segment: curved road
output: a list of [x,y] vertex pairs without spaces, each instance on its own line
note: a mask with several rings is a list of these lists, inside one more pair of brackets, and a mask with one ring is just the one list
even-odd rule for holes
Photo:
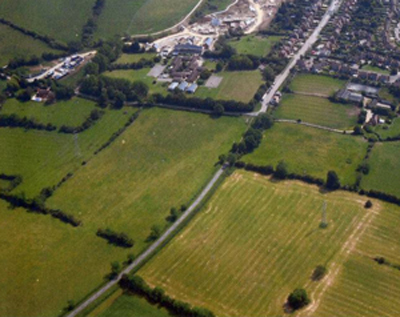
[[193,213],[196,208],[205,197],[210,191],[215,184],[222,175],[227,166],[225,165],[219,169],[207,185],[196,199],[190,206],[174,224],[155,242],[131,264],[122,271],[117,278],[109,282],[69,313],[66,317],[75,317],[91,304],[94,302],[107,292],[107,291],[118,283],[124,274],[127,274],[144,263],[150,256],[154,251],[170,238],[176,229]]

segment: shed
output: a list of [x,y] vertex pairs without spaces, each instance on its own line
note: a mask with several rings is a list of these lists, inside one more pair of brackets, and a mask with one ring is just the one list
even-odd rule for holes
[[196,91],[198,87],[198,85],[194,83],[192,84],[191,84],[187,90],[188,93],[194,94]]
[[184,91],[186,90],[189,84],[185,81],[184,81],[180,83],[178,87],[179,90]]

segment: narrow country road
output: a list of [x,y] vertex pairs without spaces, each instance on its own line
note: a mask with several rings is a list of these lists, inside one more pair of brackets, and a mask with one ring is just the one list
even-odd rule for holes
[[143,253],[131,264],[122,271],[117,278],[109,282],[70,312],[65,316],[70,317],[75,317],[91,304],[97,300],[111,288],[117,284],[122,277],[123,274],[127,274],[136,268],[144,263],[154,251],[170,238],[176,229],[193,213],[196,208],[205,197],[210,191],[215,184],[222,175],[224,171],[227,166],[222,166],[216,173],[211,180],[196,199],[190,206],[174,224],[156,241]]

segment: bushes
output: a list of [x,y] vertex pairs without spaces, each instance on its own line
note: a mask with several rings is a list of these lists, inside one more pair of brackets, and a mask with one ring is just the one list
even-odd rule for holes
[[340,188],[341,187],[340,182],[338,176],[335,171],[329,171],[327,175],[326,187],[331,190],[335,190]]
[[9,115],[0,115],[0,127],[20,128],[41,130],[52,131],[56,130],[55,126],[49,123],[50,124],[45,124],[39,123],[32,119],[28,119],[25,117],[21,118],[15,115],[16,114],[13,114]]
[[306,291],[304,290],[306,289],[298,289],[300,288],[296,289],[289,295],[288,300],[288,304],[293,310],[297,310],[302,308],[306,306],[310,303],[310,299],[309,299]]
[[80,133],[90,128],[98,120],[103,116],[104,112],[105,111],[100,111],[96,109],[92,110],[88,118],[83,122],[81,126],[76,127],[72,127],[63,125],[59,130],[60,133],[72,134],[76,133]]
[[0,174],[0,179],[11,182],[8,188],[1,190],[4,192],[10,192],[14,189],[20,184],[22,183],[22,177],[18,175],[7,175],[3,173]]
[[108,228],[104,229],[98,229],[96,235],[107,240],[110,244],[121,247],[125,248],[129,248],[133,247],[134,243],[134,240],[128,237],[128,235],[124,233],[119,233],[115,232]]
[[323,279],[327,272],[326,266],[318,265],[313,272],[311,279],[314,281],[319,281]]
[[187,303],[177,300],[166,295],[163,289],[159,287],[152,288],[148,286],[146,282],[142,278],[138,276],[132,276],[124,275],[119,283],[122,288],[136,294],[145,297],[150,303],[157,304],[167,309],[171,314],[179,316],[192,317],[214,317],[215,315],[210,311],[204,308],[193,307]]

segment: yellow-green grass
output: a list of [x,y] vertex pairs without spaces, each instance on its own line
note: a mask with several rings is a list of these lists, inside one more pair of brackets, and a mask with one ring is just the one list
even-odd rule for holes
[[122,54],[120,58],[116,61],[117,64],[121,64],[136,63],[143,59],[148,60],[152,60],[157,55],[154,53],[143,53],[139,54]]
[[322,75],[306,74],[298,74],[293,80],[290,85],[290,89],[296,93],[314,94],[321,95],[329,96],[345,86],[346,81],[327,76]]
[[374,128],[374,132],[378,134],[383,139],[385,139],[389,137],[399,137],[400,135],[400,121],[397,117],[391,122],[393,123],[389,124],[379,125]]
[[356,170],[358,166],[362,161],[367,149],[367,142],[360,137],[344,135],[299,125],[279,123],[276,123],[273,128],[265,132],[261,145],[252,153],[244,157],[243,161],[257,165],[271,165],[275,167],[279,161],[283,160],[287,163],[289,171],[300,175],[307,174],[325,180],[328,171],[332,170],[336,171],[342,184],[350,185],[355,183],[356,179]]
[[228,41],[230,45],[235,48],[238,54],[247,54],[261,56],[266,56],[271,51],[272,47],[275,43],[279,42],[282,37],[280,36],[270,36],[266,37],[254,35],[248,35],[240,38],[239,40],[235,39]]
[[383,69],[375,66],[370,65],[366,65],[362,67],[362,70],[375,72],[378,73],[386,75],[390,75],[390,73],[387,69]]
[[320,317],[337,316],[371,317],[376,316],[398,316],[398,308],[400,304],[399,294],[400,290],[400,271],[377,263],[372,259],[381,255],[394,264],[400,264],[400,239],[399,226],[400,212],[398,207],[384,204],[380,211],[365,228],[365,232],[350,255],[348,260],[332,282],[331,286],[321,298],[320,304],[313,315]]
[[52,52],[56,53],[57,51],[49,47],[44,43],[38,40],[34,40],[34,39],[5,25],[1,24],[0,27],[0,66],[6,65],[11,59],[16,58],[29,58],[34,55],[39,57],[45,52]]
[[139,81],[144,82],[149,88],[149,94],[153,94],[157,93],[164,94],[164,95],[168,93],[168,83],[153,83],[156,79],[147,75],[151,69],[149,68],[144,68],[139,70],[117,70],[105,73],[105,77],[106,76],[113,78],[119,78],[126,79],[132,82]]
[[[91,227],[94,233],[99,227],[109,227],[117,231],[127,232],[136,242],[133,252],[140,251],[149,244],[145,241],[153,224],[164,226],[171,207],[186,204],[191,200],[212,175],[219,155],[228,151],[234,141],[239,139],[245,128],[245,124],[242,118],[222,118],[216,121],[205,115],[154,108],[143,112],[135,123],[108,149],[93,159],[48,200],[48,205],[54,208],[59,208],[82,219],[86,227]],[[83,189],[90,188],[90,195]]]
[[94,102],[79,98],[74,98],[67,101],[61,101],[51,105],[44,105],[46,104],[32,101],[26,102],[21,102],[15,99],[8,99],[2,107],[0,111],[0,114],[15,114],[20,117],[25,117],[36,120],[38,122],[45,124],[50,123],[58,127],[63,125],[72,126],[79,126],[89,117],[90,113],[95,107]]
[[62,41],[66,42],[75,40],[79,41],[83,27],[92,13],[91,9],[96,0],[37,0],[33,1],[29,0],[2,0],[0,3],[0,17],[11,21],[17,25],[36,32],[42,35],[47,35]]
[[95,151],[107,141],[117,131],[128,121],[129,115],[136,111],[132,108],[128,108],[120,111],[107,111],[105,115],[89,129],[79,134],[75,137],[71,134],[33,130],[26,131],[19,128],[4,128],[0,129],[0,143],[2,146],[2,151],[0,151],[0,173],[4,173],[8,175],[22,175],[23,181],[14,191],[14,193],[24,192],[27,197],[33,197],[39,194],[43,188],[55,185],[65,176],[70,172],[74,172],[80,167],[82,162],[90,159]]
[[342,129],[350,129],[356,125],[359,110],[356,106],[330,102],[327,98],[318,97],[293,94],[286,94],[282,99],[274,114],[275,118],[283,119],[300,120],[304,122],[320,125],[331,128]]
[[216,74],[224,78],[218,87],[219,88],[212,88],[200,87],[194,96],[201,98],[205,98],[209,97],[214,99],[223,100],[234,100],[248,103],[254,96],[258,89],[262,83],[262,78],[261,73],[257,70],[253,71],[245,71],[223,72]]
[[385,143],[377,143],[374,147],[368,161],[370,166],[369,174],[363,177],[361,184],[362,188],[367,189],[373,189],[400,197],[400,162],[399,158],[400,152],[400,142],[387,142]]
[[7,189],[9,188],[11,184],[10,181],[4,179],[0,179],[0,190]]
[[[321,193],[317,187],[291,181],[276,182],[256,174],[241,171],[228,178],[203,209],[188,226],[138,273],[142,277],[150,284],[163,287],[167,293],[192,304],[210,309],[218,316],[283,316],[283,306],[289,293],[298,287],[304,287],[312,294],[319,284],[310,280],[311,274],[317,265],[325,265],[329,270],[346,259],[346,244],[357,236],[356,228],[366,214],[362,200],[350,193],[340,191],[327,194]],[[323,203],[327,202],[327,213],[328,225],[327,229],[319,229]]]
[[156,32],[172,26],[179,22],[186,15],[191,11],[198,2],[198,0],[140,0],[136,1],[126,0],[116,0],[107,2],[98,22],[98,26],[97,37],[111,37],[115,35],[134,34],[146,34]]

